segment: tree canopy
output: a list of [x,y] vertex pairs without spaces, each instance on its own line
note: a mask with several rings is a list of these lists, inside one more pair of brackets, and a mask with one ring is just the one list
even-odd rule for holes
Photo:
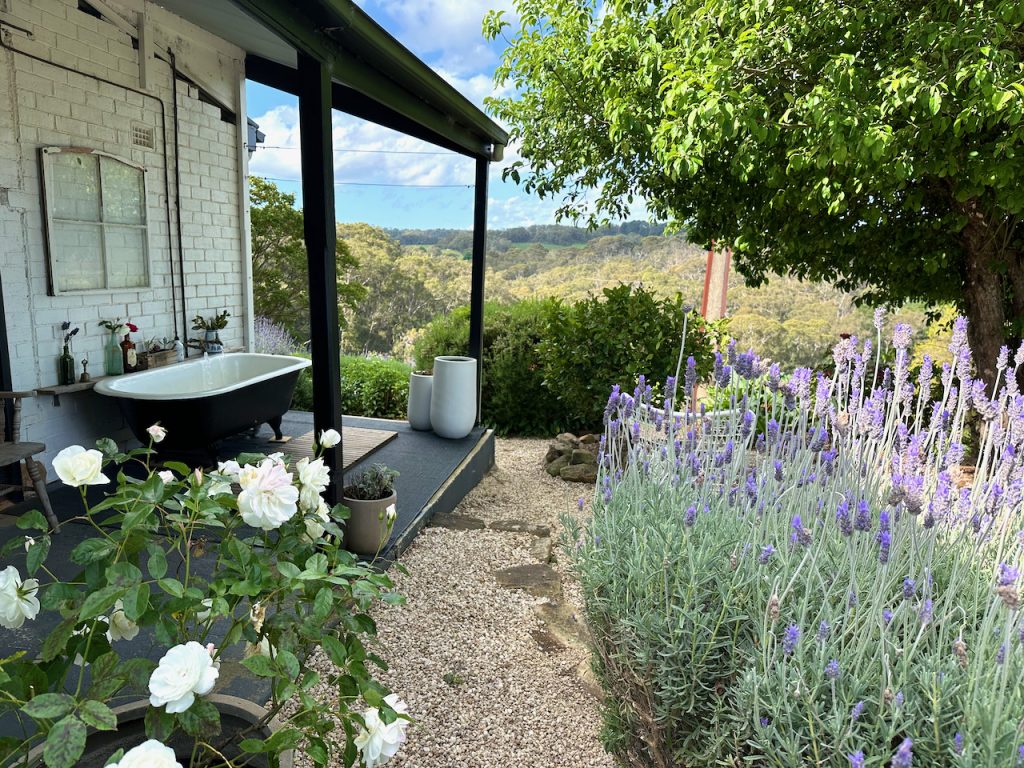
[[[594,223],[627,216],[629,204],[641,196],[654,216],[685,226],[691,242],[730,244],[739,270],[755,285],[774,272],[830,282],[874,302],[953,301],[968,314],[976,358],[990,382],[998,345],[1024,331],[1024,268],[1019,220],[1024,201],[1024,5],[1017,0],[853,0],[607,0],[598,12],[596,0],[516,0],[517,28],[510,28],[499,12],[485,18],[485,35],[509,40],[495,81],[514,95],[488,100],[490,111],[508,124],[523,157],[505,173],[539,195],[561,197],[560,216]],[[596,205],[587,203],[589,189],[597,189]]]

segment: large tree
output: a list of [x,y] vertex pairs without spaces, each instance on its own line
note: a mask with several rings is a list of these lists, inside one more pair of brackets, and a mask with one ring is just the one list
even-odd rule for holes
[[[739,270],[754,284],[775,272],[834,283],[874,301],[899,303],[909,299],[956,303],[970,319],[970,338],[982,375],[991,382],[998,346],[1024,331],[1024,235],[1017,225],[1024,203],[1024,2],[1015,0],[647,0],[516,0],[517,26],[512,29],[497,12],[485,19],[485,34],[509,41],[495,80],[514,95],[489,100],[490,110],[509,125],[524,159],[505,171],[529,190],[562,199],[560,215],[593,222],[623,216],[635,198],[643,197],[652,213],[682,225],[693,242],[731,244]],[[596,188],[596,205],[586,202]]]
[[[253,263],[254,303],[256,313],[283,326],[299,341],[308,340],[310,331],[307,252],[304,244],[303,215],[295,206],[295,196],[282,191],[273,183],[256,176],[249,178],[250,190],[251,245]],[[343,311],[353,307],[365,296],[365,288],[344,279],[347,271],[359,264],[342,241],[336,247],[338,281],[337,285],[339,306]]]

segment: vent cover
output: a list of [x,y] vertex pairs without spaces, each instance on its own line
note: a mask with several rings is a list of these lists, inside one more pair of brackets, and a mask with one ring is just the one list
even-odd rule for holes
[[143,124],[133,122],[131,125],[131,145],[151,150],[155,149],[155,145],[154,132],[152,128]]

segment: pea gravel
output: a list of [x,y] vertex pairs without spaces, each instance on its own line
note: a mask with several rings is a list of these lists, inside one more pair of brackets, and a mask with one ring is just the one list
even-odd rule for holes
[[[397,768],[609,768],[615,764],[600,746],[598,702],[581,682],[578,672],[588,664],[585,650],[577,644],[538,642],[537,638],[550,638],[536,612],[545,601],[520,590],[499,588],[492,574],[498,569],[537,562],[533,534],[427,527],[400,559],[409,574],[393,573],[406,605],[376,609],[374,616],[380,637],[375,651],[391,665],[380,681],[405,700],[415,721],[405,746],[388,765]],[[577,497],[587,495],[588,507],[591,488],[551,478],[541,469],[546,440],[497,439],[496,466],[454,512],[491,521],[518,520],[549,526],[556,540],[562,529],[560,514],[577,514]],[[578,592],[565,571],[565,559],[556,542],[554,567],[562,576],[568,614],[578,607]],[[330,672],[330,661],[318,654],[313,663],[323,673]],[[331,696],[326,687],[316,695]],[[299,755],[299,766],[310,764]]]

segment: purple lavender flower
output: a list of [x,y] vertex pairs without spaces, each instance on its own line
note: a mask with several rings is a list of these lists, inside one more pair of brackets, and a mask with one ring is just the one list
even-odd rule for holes
[[764,728],[768,727],[769,723],[770,723],[769,718],[765,716],[761,716],[759,719],[760,726]]
[[855,703],[851,710],[851,721],[856,722],[859,720],[863,713],[865,705],[865,702],[862,700]]
[[919,612],[919,618],[922,624],[927,624],[931,622],[933,615],[933,601],[930,599],[925,599],[921,605]]
[[741,425],[741,433],[743,438],[747,438],[751,433],[754,422],[754,412],[748,410],[743,413]]
[[1018,747],[1017,767],[1024,766],[1024,743]]
[[879,553],[879,562],[884,565],[889,561],[891,541],[891,533],[887,530],[883,530],[878,533]]
[[585,504],[585,500],[582,496],[578,498],[577,503],[578,510],[582,512],[584,508]]
[[959,731],[954,734],[954,752],[958,755],[962,755],[964,750],[964,740],[962,735]]
[[606,405],[604,412],[604,420],[608,422],[618,408],[620,392],[620,385],[614,385]]
[[891,623],[894,614],[890,609],[886,608],[882,612],[884,624],[887,626]]
[[893,346],[898,350],[906,350],[912,340],[913,332],[910,325],[903,323],[899,323],[894,327],[893,338]]
[[611,502],[612,496],[612,490],[610,486],[604,488],[603,495],[602,493],[604,503],[607,504]]
[[898,691],[895,697],[894,701],[897,708],[902,707],[904,700],[904,696],[902,691]]
[[637,421],[633,421],[631,427],[632,437],[634,442],[639,442],[641,435],[641,424]]
[[840,677],[840,667],[838,661],[835,659],[831,659],[825,667],[825,674],[830,680],[835,681]]
[[716,382],[718,386],[723,388],[728,386],[732,377],[732,368],[730,365],[726,365],[721,368],[716,377]]
[[997,369],[1004,369],[1008,366],[1009,350],[1007,346],[1003,345],[1000,349],[996,360]]
[[882,306],[874,309],[873,318],[873,324],[876,330],[881,331],[884,325],[886,312]]
[[831,629],[829,624],[826,620],[822,620],[819,625],[818,630],[816,634],[816,640],[819,642],[824,642],[826,639]]
[[845,498],[840,501],[836,511],[836,518],[841,532],[843,536],[849,536],[853,533],[853,528],[850,517],[848,501]]
[[903,740],[893,757],[890,764],[891,768],[912,768],[912,750],[913,742],[909,737]]
[[799,515],[794,515],[791,522],[791,526],[794,532],[793,535],[795,542],[806,547],[811,543],[811,533],[810,529],[803,526],[801,516]]
[[903,582],[902,592],[904,600],[911,600],[916,594],[916,583],[912,578],[906,577]]
[[772,363],[768,372],[768,380],[769,388],[773,393],[777,393],[779,389],[781,380],[781,370],[778,363]]
[[780,425],[774,418],[769,420],[766,426],[767,440],[769,443],[773,442],[778,438],[780,431]]
[[847,754],[847,757],[850,763],[850,768],[865,768],[865,756],[863,750],[859,750],[856,752]]
[[1000,563],[997,579],[997,586],[1005,587],[1014,585],[1020,575],[1018,569],[1005,563]]
[[995,660],[997,664],[1002,665],[1005,661],[1006,657],[1007,647],[1005,643],[1000,645],[1000,646],[997,652]]
[[847,600],[849,608],[855,608],[859,602],[859,598],[856,591],[851,590],[848,595],[848,600]]
[[783,651],[785,656],[790,656],[795,650],[801,635],[801,631],[798,626],[791,624],[786,628],[783,639]]
[[688,527],[693,527],[696,521],[697,511],[695,506],[691,504],[687,509],[685,513],[684,520],[684,524]]
[[689,356],[686,363],[684,379],[684,385],[687,393],[691,393],[693,392],[697,382],[697,370],[695,360],[693,356]]
[[872,520],[870,510],[867,501],[862,499],[858,504],[854,522],[854,528],[859,531],[870,531],[872,528]]
[[676,387],[676,380],[674,376],[668,376],[665,383],[664,390],[664,398],[666,402],[674,400]]
[[783,464],[781,460],[774,460],[773,465],[774,473],[774,477],[777,482],[782,482],[783,478]]
[[771,544],[767,544],[762,548],[757,561],[761,564],[767,564],[774,553],[776,549]]

